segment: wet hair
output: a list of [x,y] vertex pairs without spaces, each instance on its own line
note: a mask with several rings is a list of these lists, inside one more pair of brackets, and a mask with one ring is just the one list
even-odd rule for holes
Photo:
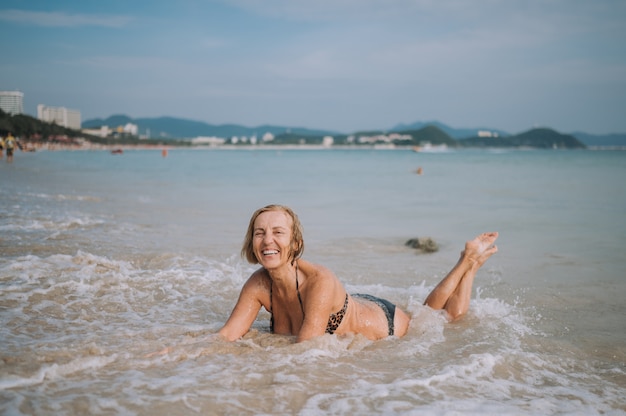
[[258,264],[259,262],[254,252],[253,247],[254,225],[256,220],[260,214],[270,211],[281,211],[287,214],[292,220],[291,237],[289,259],[290,257],[292,263],[303,255],[304,248],[303,233],[302,226],[296,214],[287,206],[272,204],[259,209],[254,212],[250,220],[249,225],[244,240],[241,252],[242,257],[252,264]]

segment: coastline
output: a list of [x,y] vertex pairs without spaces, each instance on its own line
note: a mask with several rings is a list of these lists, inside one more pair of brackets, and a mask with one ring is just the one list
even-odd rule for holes
[[382,147],[374,145],[366,145],[352,146],[336,145],[331,147],[319,145],[215,145],[195,145],[157,144],[102,144],[88,142],[80,144],[70,144],[49,143],[31,147],[23,152],[40,151],[112,151],[121,150],[125,151],[130,150],[170,150],[179,149],[202,150],[311,150],[326,150],[330,151],[335,150],[403,150],[412,151],[411,146],[388,146]]
[[591,146],[584,149],[547,149],[535,147],[499,147],[495,146],[485,147],[449,147],[444,150],[431,151],[425,150],[416,151],[413,146],[389,145],[382,146],[378,145],[335,145],[331,146],[299,144],[269,144],[257,145],[249,144],[233,145],[229,144],[219,145],[185,145],[157,143],[122,144],[103,144],[84,141],[86,142],[70,144],[64,143],[49,143],[23,142],[25,148],[19,152],[54,151],[111,151],[153,150],[157,151],[183,149],[212,151],[227,150],[263,151],[292,150],[317,150],[330,151],[334,150],[377,151],[402,150],[420,154],[441,153],[447,153],[459,150],[498,150],[502,151],[557,150],[579,150],[602,151],[626,151],[626,146]]

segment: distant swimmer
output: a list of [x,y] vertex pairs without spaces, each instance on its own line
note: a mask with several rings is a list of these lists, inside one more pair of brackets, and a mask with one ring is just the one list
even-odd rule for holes
[[[218,332],[220,339],[234,341],[244,336],[250,329],[262,306],[270,313],[270,331],[276,334],[296,336],[295,342],[300,342],[326,334],[360,334],[374,341],[390,336],[402,337],[407,333],[410,321],[408,314],[387,300],[366,294],[349,294],[334,273],[326,267],[303,260],[304,243],[301,224],[296,214],[288,207],[280,205],[269,205],[255,211],[250,220],[241,253],[250,263],[262,265],[245,282],[230,317]],[[425,305],[438,310],[444,310],[450,322],[459,319],[468,311],[474,277],[479,269],[498,250],[494,243],[498,236],[498,232],[482,233],[466,243],[458,261],[449,273],[426,298]],[[161,352],[151,354],[164,354],[172,351],[170,346]]]
[[416,172],[418,175],[422,175],[423,171],[422,167],[418,167],[418,170],[417,168]]

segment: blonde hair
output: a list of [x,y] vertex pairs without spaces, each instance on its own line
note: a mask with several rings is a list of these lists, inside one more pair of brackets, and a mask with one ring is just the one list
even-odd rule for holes
[[272,204],[259,209],[254,212],[250,220],[249,225],[244,240],[241,252],[241,256],[247,260],[250,264],[258,264],[259,262],[254,252],[253,247],[254,224],[259,215],[265,212],[272,211],[282,211],[291,217],[292,221],[291,239],[290,246],[290,251],[289,255],[292,263],[303,255],[304,248],[303,233],[302,226],[297,215],[287,206]]

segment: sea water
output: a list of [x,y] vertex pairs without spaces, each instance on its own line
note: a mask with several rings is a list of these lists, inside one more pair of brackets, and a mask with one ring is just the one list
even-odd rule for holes
[[[170,150],[165,158],[159,150],[129,150],[118,156],[104,151],[18,152],[12,164],[0,159],[0,411],[4,414],[111,414],[162,415],[181,414],[373,415],[510,414],[626,414],[626,263],[623,246],[626,236],[626,151],[509,150],[452,150],[441,153],[417,153],[406,150],[300,150],[278,148],[262,150]],[[298,214],[304,226],[305,258],[333,269],[351,293],[363,292],[389,299],[412,316],[408,335],[374,342],[359,336],[325,336],[297,345],[292,338],[268,334],[269,314],[262,310],[249,334],[231,344],[209,338],[227,319],[242,286],[254,268],[238,255],[252,211],[269,203],[289,204]],[[483,231],[499,231],[498,251],[477,274],[470,311],[460,322],[448,323],[440,313],[422,305],[426,296],[455,263],[465,242]],[[415,237],[432,237],[439,245],[438,253],[422,253],[403,244]],[[146,356],[167,346],[173,347],[168,355]]]

